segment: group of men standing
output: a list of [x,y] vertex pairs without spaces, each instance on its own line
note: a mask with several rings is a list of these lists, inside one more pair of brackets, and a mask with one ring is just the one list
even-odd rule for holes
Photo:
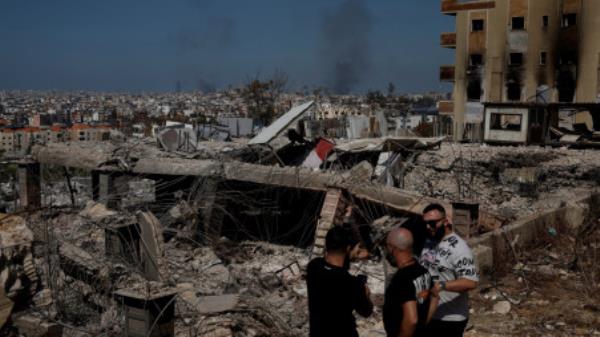
[[[388,337],[405,337],[418,336],[447,337],[463,336],[469,317],[469,303],[468,292],[477,286],[479,279],[472,252],[466,242],[456,234],[446,215],[445,209],[440,204],[432,204],[424,209],[421,225],[425,227],[395,228],[388,233],[385,242],[386,260],[397,269],[386,288],[383,310],[384,327]],[[311,260],[307,268],[307,279],[311,337],[358,337],[354,312],[366,318],[373,313],[373,304],[370,298],[370,291],[364,276],[354,276],[349,273],[350,261],[359,257],[360,251],[349,230],[339,226],[331,229],[326,236],[326,256]],[[426,234],[423,243],[421,232]]]

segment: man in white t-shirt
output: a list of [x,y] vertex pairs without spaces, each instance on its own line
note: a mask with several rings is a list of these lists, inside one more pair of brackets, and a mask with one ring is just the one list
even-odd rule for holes
[[424,209],[423,218],[429,233],[429,237],[421,254],[420,263],[429,270],[435,282],[432,292],[439,293],[439,305],[428,327],[428,336],[458,337],[463,336],[469,317],[469,301],[468,292],[476,288],[479,281],[477,270],[472,252],[465,240],[456,234],[448,220],[443,206],[436,204],[431,204]]

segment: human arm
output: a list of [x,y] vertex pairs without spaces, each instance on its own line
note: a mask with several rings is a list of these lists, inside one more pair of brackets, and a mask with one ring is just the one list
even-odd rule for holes
[[415,301],[408,301],[403,303],[402,308],[403,306],[403,317],[400,330],[399,337],[411,337],[414,335],[418,321],[417,305]]
[[426,320],[426,324],[428,324],[431,320],[438,307],[440,299],[438,294],[434,294],[433,290],[430,293],[430,302],[428,310],[428,312]]
[[453,279],[448,280],[444,283],[440,282],[436,283],[433,290],[437,293],[443,290],[451,292],[462,293],[470,291],[477,287],[479,280],[476,264],[471,250],[464,242],[456,242],[457,247],[449,260],[454,275]]
[[370,256],[370,252],[366,248],[361,245],[363,244],[357,243],[352,249],[349,255],[350,259],[350,261],[365,260],[369,258]]
[[447,291],[460,293],[467,292],[476,288],[479,283],[475,281],[470,279],[462,278],[457,280],[447,281],[442,290],[442,285],[440,282],[436,282],[434,286],[433,292],[436,294],[443,290]]

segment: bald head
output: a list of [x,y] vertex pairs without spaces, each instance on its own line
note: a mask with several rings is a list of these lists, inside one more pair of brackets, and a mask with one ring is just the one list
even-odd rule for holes
[[413,247],[413,238],[412,233],[408,230],[404,228],[395,228],[388,234],[387,239],[387,245],[391,246],[400,250],[408,251],[412,251]]

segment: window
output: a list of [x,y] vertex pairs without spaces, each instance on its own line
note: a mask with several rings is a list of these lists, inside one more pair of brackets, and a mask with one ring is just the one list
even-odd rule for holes
[[547,52],[541,52],[540,55],[540,65],[546,65],[547,63]]
[[577,14],[573,13],[571,14],[564,14],[563,17],[562,23],[562,27],[566,28],[568,27],[575,26],[577,23]]
[[577,54],[571,51],[567,51],[565,52],[560,53],[559,58],[559,64],[562,65],[572,65],[577,63]]
[[483,55],[479,54],[474,54],[470,55],[470,65],[473,66],[479,66],[483,65]]
[[548,15],[544,15],[542,18],[542,26],[545,28],[549,26],[549,17]]
[[510,101],[519,101],[521,98],[521,87],[519,83],[515,82],[511,82],[507,84],[507,99]]
[[511,53],[510,56],[510,63],[508,63],[512,66],[519,66],[523,64],[523,54],[521,53]]
[[483,93],[483,91],[481,87],[481,81],[478,79],[472,79],[468,81],[467,90],[467,99],[470,101],[480,101]]
[[484,29],[484,20],[480,19],[475,19],[477,20],[472,20],[472,32],[483,31]]
[[525,18],[523,17],[513,17],[512,20],[512,30],[524,30],[525,28]]
[[490,130],[515,131],[520,132],[522,128],[522,115],[518,114],[512,114],[492,113],[490,116]]

